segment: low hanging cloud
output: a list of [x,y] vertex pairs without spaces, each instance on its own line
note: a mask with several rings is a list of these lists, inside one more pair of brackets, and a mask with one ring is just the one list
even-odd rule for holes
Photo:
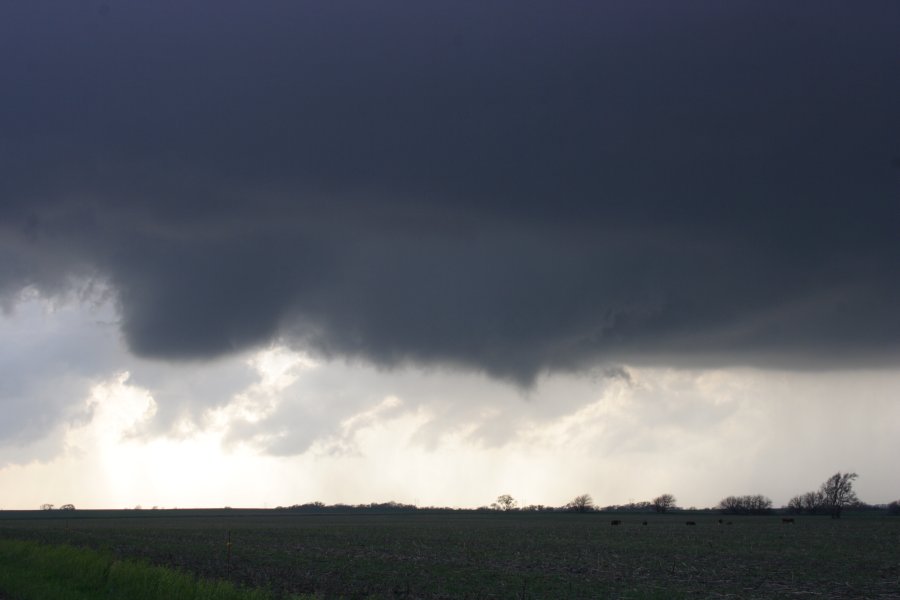
[[52,297],[87,279],[102,281],[114,291],[124,340],[136,355],[175,361],[223,356],[278,341],[325,356],[359,358],[380,366],[437,365],[476,370],[527,384],[542,372],[622,363],[810,367],[896,364],[900,340],[897,225],[900,221],[900,80],[896,76],[898,3],[892,1],[791,7],[778,2],[574,4],[483,2],[447,7],[388,2],[286,3],[221,2],[213,15],[200,4],[125,1],[100,4],[5,3],[0,9],[0,69],[5,79],[0,141],[0,292],[7,307],[26,285]]

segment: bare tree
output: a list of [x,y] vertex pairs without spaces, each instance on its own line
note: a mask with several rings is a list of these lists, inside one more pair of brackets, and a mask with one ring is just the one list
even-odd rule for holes
[[43,510],[47,511],[49,510],[53,510],[54,506],[53,504],[45,503],[40,506],[40,509]]
[[653,499],[651,504],[656,512],[665,513],[676,507],[676,499],[673,494],[665,493]]
[[742,511],[742,502],[740,497],[734,496],[728,496],[720,501],[717,507],[720,511],[726,514],[740,514]]
[[856,473],[843,473],[838,472],[832,476],[825,482],[821,485],[820,492],[824,499],[824,506],[829,510],[831,517],[836,519],[841,517],[841,512],[845,506],[858,502],[858,498],[852,488],[853,482],[858,476]]
[[[725,514],[753,514],[757,515],[762,514],[770,514],[772,507],[772,501],[768,497],[759,494],[755,495],[729,496],[719,502],[718,509]],[[791,502],[795,502],[793,498]]]
[[59,510],[66,511],[74,511],[76,507],[72,504],[63,504],[59,509]]
[[566,505],[566,509],[576,512],[588,512],[594,509],[594,502],[592,498],[589,494],[583,494],[576,497]]
[[507,494],[502,495],[498,496],[497,501],[492,506],[496,506],[500,510],[507,511],[514,510],[518,507],[517,502],[511,495]]
[[824,494],[820,491],[814,491],[792,497],[788,504],[788,509],[792,512],[797,513],[816,514],[825,511],[825,501]]
[[801,497],[802,505],[805,511],[811,514],[815,514],[825,509],[825,498],[822,491],[813,491],[805,493]]

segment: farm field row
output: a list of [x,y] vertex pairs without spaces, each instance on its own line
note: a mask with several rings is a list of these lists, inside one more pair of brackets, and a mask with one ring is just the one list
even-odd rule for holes
[[[877,515],[852,515],[836,521],[825,517],[798,517],[795,524],[783,524],[780,517],[728,517],[733,525],[719,524],[717,515],[639,515],[451,512],[396,514],[296,514],[285,511],[223,511],[78,511],[71,513],[0,513],[0,537],[88,547],[183,570],[207,579],[228,580],[242,586],[267,589],[279,596],[314,594],[320,598],[713,598],[717,597],[764,598],[816,595],[834,598],[900,598],[900,518]],[[622,519],[621,525],[611,526],[612,519]]]

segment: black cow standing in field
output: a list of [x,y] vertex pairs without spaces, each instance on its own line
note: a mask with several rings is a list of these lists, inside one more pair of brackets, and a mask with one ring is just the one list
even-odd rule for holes
[[689,526],[695,526],[696,524],[696,522],[694,521],[686,521],[686,523],[685,524]]
[[793,524],[795,523],[795,519],[793,518],[783,517],[780,521],[784,524]]
[[621,524],[623,522],[620,520],[612,520],[611,523],[612,526],[617,526]]
[[642,525],[646,526],[647,524],[648,526],[648,522],[645,519],[642,523]]

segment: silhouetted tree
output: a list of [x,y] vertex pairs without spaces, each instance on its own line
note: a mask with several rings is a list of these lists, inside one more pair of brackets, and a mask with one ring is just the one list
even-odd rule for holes
[[592,497],[588,494],[583,494],[576,497],[566,505],[566,509],[576,512],[588,512],[593,510],[594,504]]
[[841,517],[841,513],[844,507],[858,502],[858,498],[852,488],[853,482],[858,476],[856,473],[843,473],[838,472],[832,476],[822,484],[820,491],[824,498],[824,504],[830,513],[832,518],[836,519]]
[[541,504],[531,504],[519,509],[523,511],[536,512],[545,512],[554,510],[554,508],[550,506],[546,506]]
[[621,505],[611,505],[601,508],[605,512],[648,512],[654,509],[651,502],[647,501],[642,501],[640,502],[632,502]]
[[802,512],[802,500],[800,494],[791,498],[785,507],[789,513],[798,513]]
[[55,507],[54,506],[53,504],[45,503],[40,506],[40,509],[43,510],[48,511],[46,510],[51,510]]
[[650,502],[656,512],[661,513],[665,513],[676,507],[676,499],[673,494],[665,493],[655,498]]
[[727,497],[720,502],[717,508],[724,514],[743,514],[747,515],[756,514],[767,514],[771,512],[772,502],[768,497],[761,495],[745,495],[741,496],[731,496]]
[[825,511],[825,500],[822,491],[813,491],[793,497],[789,502],[787,507],[790,512],[796,513],[817,514]]
[[807,492],[801,496],[801,503],[806,512],[812,514],[816,514],[823,511],[825,507],[825,500],[824,495],[821,491],[817,490],[815,491]]
[[517,502],[510,494],[505,494],[497,497],[497,501],[492,506],[496,506],[498,510],[509,511],[517,509]]
[[61,506],[60,505],[59,510],[68,511],[74,511],[76,507],[72,504],[65,504]]
[[742,505],[739,497],[735,496],[728,496],[720,501],[717,507],[720,511],[726,514],[740,514],[742,509]]
[[887,507],[888,511],[888,514],[893,515],[900,515],[900,500],[890,502]]

